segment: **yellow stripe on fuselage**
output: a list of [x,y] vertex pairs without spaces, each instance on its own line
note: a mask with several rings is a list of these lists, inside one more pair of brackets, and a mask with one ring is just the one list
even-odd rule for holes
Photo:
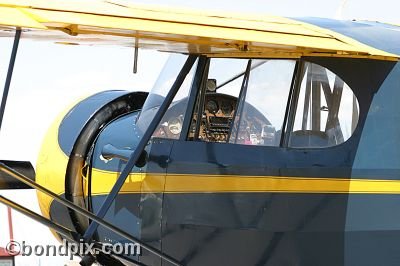
[[[252,193],[266,192],[275,193],[339,193],[343,194],[352,193],[383,194],[400,194],[400,180],[351,179],[331,178],[297,177],[257,176],[221,175],[185,174],[166,174],[144,173],[132,173],[127,179],[120,193],[234,193]],[[92,180],[92,195],[98,195],[107,194],[111,189],[118,177],[119,173],[93,169]]]

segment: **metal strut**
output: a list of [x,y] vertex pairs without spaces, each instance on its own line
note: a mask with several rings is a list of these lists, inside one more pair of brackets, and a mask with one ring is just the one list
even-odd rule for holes
[[134,55],[134,56],[133,73],[135,74],[137,73],[138,65],[138,55],[139,51],[138,44],[138,39],[136,36],[135,40]]
[[[128,161],[118,178],[111,191],[107,196],[99,210],[96,214],[96,216],[102,219],[104,218],[112,203],[124,184],[127,177],[138,160],[142,152],[146,146],[152,135],[172,101],[193,65],[197,57],[198,56],[193,55],[189,55],[189,56],[180,72],[178,76],[160,107],[144,134]],[[94,220],[89,226],[85,232],[84,237],[84,241],[90,241],[94,233],[97,229],[99,224]]]
[[[108,229],[130,241],[137,243],[147,250],[174,265],[181,266],[180,262],[156,249],[144,243],[140,240],[124,231],[107,222],[103,219],[115,198],[122,187],[125,181],[147,144],[152,134],[161,120],[193,65],[198,56],[190,55],[188,58],[166,97],[143,136],[136,149],[132,154],[117,180],[110,193],[105,200],[99,211],[96,215],[78,206],[67,200],[62,198],[49,190],[4,164],[0,162],[0,170],[6,173],[31,187],[36,189],[46,194],[63,205],[85,216],[92,221],[85,233],[82,239],[86,242],[90,242],[94,233],[97,229],[99,225],[103,226]],[[18,205],[1,196],[1,202],[48,226],[63,235],[70,233],[58,225],[51,221]]]
[[78,242],[73,238],[79,235],[78,234],[64,227],[59,225],[48,219],[43,217],[40,215],[14,202],[0,195],[0,202],[13,209],[21,213],[42,224],[57,232],[58,233],[63,236],[70,241],[74,242]]
[[[18,172],[4,164],[0,162],[0,171],[4,172],[20,181],[37,190],[49,196],[61,204],[77,212],[91,220],[103,226],[113,232],[132,242],[137,243],[143,248],[176,266],[181,264],[174,259],[154,248],[150,246],[133,236],[109,223],[103,219],[98,217],[92,213],[84,209],[61,197],[42,186],[33,181],[27,177]],[[1,196],[0,201],[1,202],[13,208],[17,206],[16,210],[19,211],[33,219],[53,229],[58,232],[58,227],[53,228],[53,225],[49,224],[49,222],[57,225],[51,221],[45,221],[47,219],[33,212],[33,216],[30,210],[24,212],[24,208],[22,206],[9,204],[11,201]],[[67,231],[61,229],[60,234],[64,235]],[[79,234],[75,236],[80,237]],[[74,236],[75,232],[71,235]]]
[[[99,224],[119,235],[132,242],[136,242],[143,248],[176,266],[180,266],[182,264],[173,258],[150,246],[135,237],[124,231],[105,221],[104,217],[123,185],[127,177],[135,165],[157,126],[161,120],[197,58],[195,55],[189,55],[182,69],[167,95],[135,150],[132,154],[113,187],[100,209],[96,215],[86,210],[59,196],[25,176],[4,164],[0,162],[0,171],[4,172],[33,188],[51,197],[58,202],[67,207],[89,218],[91,222],[83,237],[84,242],[90,242],[94,233],[97,229]],[[0,202],[49,227],[62,235],[71,241],[76,242],[74,238],[78,238],[80,235],[63,227],[40,215],[0,195]],[[13,46],[0,109],[0,130],[1,127],[10,86],[21,33],[21,29],[17,29],[15,35]]]
[[19,44],[19,42],[21,35],[21,29],[17,28],[15,34],[13,46],[9,64],[8,70],[4,87],[2,99],[0,107],[0,131],[1,129],[2,123],[4,115],[6,105],[10,86],[13,72],[17,53]]
[[[82,240],[81,236],[77,233],[66,228],[30,210],[17,203],[6,198],[0,195],[0,202],[13,209],[46,226],[55,231],[61,235],[67,240],[72,243],[79,245],[83,244],[75,239]],[[130,258],[123,257],[123,259],[128,261],[136,265],[141,266],[146,266],[146,265]],[[90,250],[80,250],[80,252],[88,252],[88,254],[92,254]],[[94,262],[92,255],[90,255],[92,262]],[[78,254],[83,256],[85,254]],[[10,241],[12,241],[12,237],[11,239]]]

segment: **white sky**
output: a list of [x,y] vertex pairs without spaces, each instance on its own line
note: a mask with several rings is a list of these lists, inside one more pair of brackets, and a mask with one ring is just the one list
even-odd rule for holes
[[[22,40],[21,41],[4,120],[0,136],[0,159],[28,160],[35,164],[43,136],[52,121],[60,111],[82,96],[109,89],[150,90],[166,58],[165,54],[141,50],[139,56],[139,74],[132,75],[133,51],[127,48],[105,47],[68,46]],[[296,17],[312,16],[334,18],[342,0],[323,1],[319,0],[276,0],[230,1],[226,0],[212,1],[203,1],[171,0],[167,1],[147,1],[141,0],[140,3],[160,4],[173,6],[243,12],[253,12]],[[349,0],[342,13],[343,19],[366,19],[400,23],[398,12],[400,5],[399,0]],[[20,241],[25,240],[29,244],[54,244],[55,240],[46,228],[13,211],[15,238]],[[33,191],[17,191],[7,192],[1,191],[0,194],[7,196],[33,210],[38,211],[36,196]],[[0,39],[0,89],[3,86],[13,39]],[[0,246],[4,246],[8,241],[6,209],[0,204]],[[39,258],[31,257],[17,258],[17,265],[39,265]],[[41,258],[40,265],[62,265],[66,258]]]

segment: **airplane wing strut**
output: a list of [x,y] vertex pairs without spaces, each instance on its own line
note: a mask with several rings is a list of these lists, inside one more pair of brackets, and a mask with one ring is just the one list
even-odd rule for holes
[[[10,200],[5,197],[0,195],[0,202],[43,224],[64,236],[71,241],[80,244],[79,241],[90,242],[93,234],[99,225],[103,226],[126,239],[134,243],[138,244],[145,249],[176,266],[181,266],[179,262],[160,251],[146,244],[139,239],[107,222],[103,219],[112,202],[121,188],[115,183],[113,190],[108,196],[106,201],[100,210],[101,212],[96,215],[86,210],[63,198],[35,182],[33,178],[25,176],[0,160],[0,178],[2,173],[17,180],[24,187],[29,187],[37,190],[49,196],[63,205],[83,215],[92,221],[84,236],[80,236],[79,234],[68,229]],[[121,187],[134,164],[140,156],[147,142],[158,123],[161,119],[184,79],[198,56],[190,56],[186,63],[187,67],[180,75],[181,79],[178,78],[163,104],[147,130],[147,137],[142,138],[143,148],[138,147],[129,160],[127,165],[118,180],[121,181]],[[10,61],[6,78],[2,100],[0,108],[0,130],[4,115],[15,63],[21,34],[21,28],[16,28]],[[93,262],[93,256],[84,256],[82,262],[87,261],[90,266]],[[141,262],[135,261],[136,265],[143,265]],[[122,174],[126,171],[126,175]]]
[[[4,87],[0,108],[0,131],[1,129],[4,115],[7,101],[13,73],[15,63],[21,35],[21,29],[17,28],[15,32],[14,42],[13,45],[9,64]],[[35,180],[35,172],[33,167],[31,163],[26,161],[6,161],[2,160],[0,162],[5,164],[19,171],[28,176],[31,180]],[[9,176],[0,173],[0,189],[29,189],[29,186],[21,182],[14,180]]]
[[17,53],[20,39],[21,35],[21,29],[17,29],[15,33],[15,36],[10,60],[8,70],[4,87],[2,99],[0,109],[0,131],[1,129],[2,123],[6,105],[7,100],[10,86],[14,67]]
[[[93,224],[101,225],[128,240],[139,245],[145,249],[176,266],[181,266],[180,262],[147,244],[143,242],[139,239],[111,224],[94,214],[72,203],[33,181],[29,178],[0,162],[0,172],[3,172],[9,175],[31,187],[49,196],[61,204],[83,215],[92,221]],[[69,230],[36,213],[31,211],[16,203],[0,195],[0,202],[29,217],[51,228],[74,242],[78,242],[84,238],[77,233]],[[140,261],[135,263],[141,265]]]

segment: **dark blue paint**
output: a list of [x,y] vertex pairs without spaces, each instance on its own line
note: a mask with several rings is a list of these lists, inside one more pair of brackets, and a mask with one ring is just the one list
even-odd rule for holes
[[113,121],[106,126],[99,135],[96,144],[93,154],[93,160],[92,167],[98,169],[112,171],[119,171],[123,168],[126,163],[122,161],[117,159],[113,159],[106,162],[100,159],[102,150],[105,145],[110,144],[119,149],[135,150],[137,144],[140,139],[140,134],[137,130],[135,123],[137,117],[139,113],[138,111],[128,114],[123,116]]
[[[347,211],[345,247],[345,265],[399,265],[400,257],[400,245],[399,241],[400,235],[400,195],[367,195],[363,196],[355,195],[349,195],[349,200]],[[353,165],[352,178],[393,179],[400,180],[400,151],[399,147],[400,139],[400,111],[399,107],[400,91],[400,64],[398,63],[376,93],[369,109]]]
[[59,134],[58,138],[59,144],[61,148],[66,155],[70,155],[72,150],[79,135],[84,127],[95,113],[101,108],[108,103],[112,101],[121,96],[125,95],[129,93],[128,91],[104,91],[106,92],[101,92],[87,98],[81,101],[76,105],[72,108],[62,121],[59,128]]
[[400,54],[400,27],[394,26],[387,24],[376,22],[352,21],[342,21],[338,20],[317,18],[312,17],[310,18],[296,18],[294,19],[302,21],[343,34],[365,44],[369,45],[375,48],[383,50],[390,53]]
[[400,110],[399,106],[400,92],[400,64],[397,64],[375,95],[370,108],[368,114],[362,134],[353,167],[354,168],[353,175],[356,177],[361,175],[370,177],[386,179],[384,173],[390,171],[395,173],[394,178],[399,180],[400,176],[400,150],[399,146],[400,140]]

